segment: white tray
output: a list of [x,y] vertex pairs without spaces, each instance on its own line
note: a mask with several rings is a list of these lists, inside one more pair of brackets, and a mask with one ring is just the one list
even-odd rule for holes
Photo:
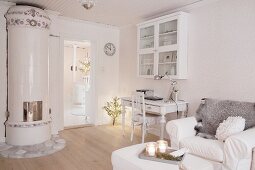
[[[146,152],[146,149],[145,149],[137,156],[141,159],[143,159],[153,161],[165,163],[177,165],[181,165],[182,161],[184,160],[185,154],[184,155],[180,157],[180,161],[173,160],[169,160],[161,158],[159,158],[155,155],[156,156],[148,156]],[[167,148],[166,153],[171,153],[177,150],[169,149],[168,149]]]

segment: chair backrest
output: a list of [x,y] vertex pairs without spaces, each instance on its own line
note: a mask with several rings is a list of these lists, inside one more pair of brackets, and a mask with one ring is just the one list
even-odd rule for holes
[[132,121],[135,121],[136,118],[139,114],[143,116],[143,122],[145,122],[145,104],[144,93],[140,92],[133,92],[132,95]]

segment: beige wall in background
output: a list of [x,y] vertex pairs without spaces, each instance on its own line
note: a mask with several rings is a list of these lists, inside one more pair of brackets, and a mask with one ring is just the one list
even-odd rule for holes
[[[197,8],[190,11],[189,26],[188,61],[188,70],[189,78],[186,80],[178,80],[178,87],[180,90],[180,98],[190,102],[190,110],[189,114],[194,114],[200,102],[200,98],[206,97],[247,101],[255,102],[255,33],[254,29],[255,25],[255,0],[221,0],[202,7]],[[169,94],[170,84],[167,80],[156,81],[151,79],[137,78],[136,27],[136,25],[121,28],[120,35],[120,96],[130,95],[131,91],[142,88],[149,88],[154,89],[157,95],[165,97]]]

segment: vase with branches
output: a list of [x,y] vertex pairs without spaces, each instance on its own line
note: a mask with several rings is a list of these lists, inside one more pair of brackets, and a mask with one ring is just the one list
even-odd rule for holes
[[114,97],[112,100],[112,101],[106,103],[106,104],[103,108],[107,113],[111,118],[112,116],[112,123],[114,127],[117,118],[121,113],[121,108],[120,99],[118,97]]

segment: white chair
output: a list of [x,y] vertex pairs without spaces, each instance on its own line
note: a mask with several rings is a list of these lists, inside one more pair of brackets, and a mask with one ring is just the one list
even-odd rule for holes
[[207,139],[202,138],[196,135],[194,128],[197,124],[195,117],[189,117],[185,118],[176,120],[172,120],[167,123],[166,128],[170,138],[171,142],[171,147],[175,149],[183,148],[184,147],[189,149],[190,154],[198,156],[205,160],[209,160],[213,165],[215,170],[255,170],[253,165],[253,169],[251,169],[252,157],[252,151],[255,146],[255,127],[246,130],[242,132],[236,134],[229,137],[223,142],[217,140]]
[[144,143],[145,134],[146,134],[149,129],[153,129],[150,126],[157,123],[157,119],[161,116],[160,115],[150,114],[145,112],[145,104],[144,93],[137,92],[133,92],[132,95],[132,116],[131,125],[132,129],[131,136],[131,141],[133,141],[134,130],[135,126],[141,126],[142,136],[142,143]]

